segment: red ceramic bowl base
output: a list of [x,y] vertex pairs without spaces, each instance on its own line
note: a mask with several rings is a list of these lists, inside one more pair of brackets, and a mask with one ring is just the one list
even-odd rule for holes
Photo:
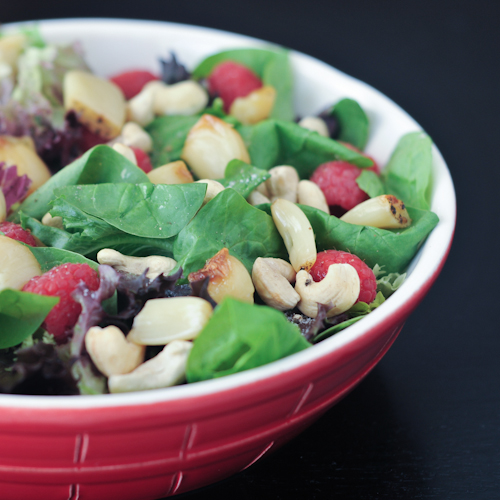
[[[33,428],[33,422],[19,423],[15,434],[0,435],[0,441],[5,444],[0,451],[0,495],[1,499],[74,500],[122,500],[155,499],[193,490],[224,479],[246,468],[268,453],[277,449],[309,426],[358,384],[378,362],[396,338],[402,326],[398,324],[387,330],[370,332],[372,338],[342,348],[310,368],[312,373],[303,379],[311,382],[302,385],[296,374],[290,373],[290,390],[280,394],[272,386],[274,381],[257,382],[244,389],[233,390],[231,394],[211,396],[194,410],[197,419],[187,426],[180,424],[175,402],[158,403],[156,409],[163,418],[153,426],[154,418],[148,420],[150,426],[142,428],[137,412],[141,413],[141,408],[101,408],[102,419],[89,420],[87,433],[71,434],[72,427],[81,428],[82,422],[78,423],[78,410],[62,410],[68,429],[52,427],[52,432],[22,440]],[[183,401],[184,411],[189,411],[189,401]],[[225,405],[217,406],[218,397],[226,401]],[[262,391],[261,383],[268,385],[268,391]],[[331,363],[329,371],[322,363]],[[4,412],[0,420],[10,417]],[[48,421],[43,426],[51,427]]]

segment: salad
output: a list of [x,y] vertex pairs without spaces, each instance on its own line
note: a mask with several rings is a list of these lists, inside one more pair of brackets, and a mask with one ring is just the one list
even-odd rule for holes
[[429,210],[432,181],[432,141],[423,131],[403,135],[384,169],[363,152],[370,134],[369,118],[358,102],[346,97],[308,116],[296,117],[292,100],[293,81],[288,51],[276,47],[226,50],[209,56],[188,70],[174,53],[159,61],[158,74],[138,68],[107,77],[92,74],[79,44],[60,46],[46,43],[35,29],[0,35],[0,392],[28,394],[96,394],[147,390],[219,377],[260,366],[302,350],[354,324],[390,297],[404,280],[408,265],[439,219]]

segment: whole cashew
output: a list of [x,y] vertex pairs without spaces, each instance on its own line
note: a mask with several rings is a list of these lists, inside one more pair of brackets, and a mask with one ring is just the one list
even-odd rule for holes
[[262,300],[268,305],[276,309],[283,311],[293,309],[301,298],[291,285],[295,280],[296,273],[291,265],[282,259],[266,258],[259,257],[255,260],[252,271],[252,280],[257,291]]
[[109,265],[119,271],[129,272],[128,273],[140,275],[148,268],[146,278],[153,280],[161,274],[167,275],[177,264],[175,260],[167,257],[160,256],[136,257],[126,256],[117,251],[107,248],[98,252],[97,259],[100,264]]
[[145,346],[138,345],[128,341],[122,331],[116,326],[111,325],[103,329],[98,326],[92,327],[88,330],[85,336],[85,343],[86,349],[92,360],[101,373],[107,376],[129,373],[136,368],[144,361],[145,351]]
[[155,389],[177,385],[185,380],[186,365],[189,354],[193,345],[190,341],[175,340],[165,346],[159,354],[142,364],[132,372],[122,375],[113,375],[108,378],[108,388],[111,393],[119,393]]
[[328,317],[334,316],[346,311],[356,302],[360,292],[360,281],[356,270],[349,264],[331,264],[324,279],[319,282],[315,282],[310,274],[303,270],[297,272],[295,289],[301,299],[297,306],[302,313],[310,317],[315,318],[318,313],[318,304],[323,304],[330,307],[327,313]]

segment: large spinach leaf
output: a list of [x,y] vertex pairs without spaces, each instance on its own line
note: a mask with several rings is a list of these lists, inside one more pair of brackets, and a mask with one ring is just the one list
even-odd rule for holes
[[310,221],[316,236],[316,240],[318,251],[333,249],[348,251],[358,256],[371,268],[378,264],[385,267],[389,272],[404,272],[425,239],[438,222],[438,217],[432,212],[407,207],[413,222],[411,226],[405,229],[391,230],[349,224],[312,207],[300,206]]
[[302,336],[297,326],[288,322],[282,313],[269,307],[247,304],[227,297],[216,309],[212,317],[195,341],[189,356],[187,366],[187,382],[195,382],[224,376],[267,364],[305,349],[311,345]]
[[30,250],[38,261],[43,274],[44,273],[57,266],[67,263],[74,263],[87,264],[95,270],[98,270],[98,264],[94,261],[87,258],[80,254],[59,248],[47,247],[30,247]]
[[225,247],[229,249],[230,254],[240,259],[250,273],[254,262],[257,257],[272,257],[287,258],[287,251],[270,215],[248,204],[242,196],[232,189],[225,189],[201,209],[196,216],[177,236],[174,245],[174,257],[181,265],[186,274],[198,270],[204,266],[206,260],[212,257],[220,250]]
[[430,209],[430,202],[432,183],[432,140],[423,132],[412,132],[401,137],[387,165],[379,177],[371,171],[363,171],[356,181],[359,187],[371,197],[375,197],[384,194],[394,195],[408,206],[426,210]]
[[226,167],[224,179],[219,179],[219,182],[226,187],[232,188],[239,193],[245,198],[259,185],[270,177],[270,174],[265,170],[259,169],[240,160],[231,160]]
[[369,134],[369,122],[366,114],[357,101],[347,98],[341,100],[335,104],[330,113],[336,117],[339,123],[339,133],[338,140],[351,144],[361,150],[365,149]]
[[47,246],[64,249],[84,255],[91,259],[95,259],[97,252],[104,248],[112,248],[126,255],[137,256],[160,255],[172,257],[173,238],[144,238],[125,233],[102,220],[87,214],[58,198],[58,203],[51,209],[51,213],[62,216],[64,220],[65,230],[42,225],[37,219],[20,214],[22,226],[27,228]]
[[392,194],[403,201],[408,206],[424,209],[430,209],[430,202],[432,179],[432,142],[428,135],[422,132],[414,132],[405,135],[400,139],[383,173],[386,190],[386,194]]
[[16,346],[36,331],[40,326],[50,311],[59,302],[59,297],[53,297],[40,295],[11,289],[5,289],[0,292],[0,349]]
[[55,189],[64,186],[84,184],[115,183],[145,183],[149,182],[147,175],[139,168],[109,146],[101,145],[88,150],[84,155],[67,166],[53,176],[35,192],[31,195],[21,204],[19,211],[32,217],[40,219],[49,211],[50,203],[54,196]]
[[179,185],[151,184],[124,184],[101,184],[63,187],[55,190],[56,204],[62,199],[85,213],[103,220],[112,226],[126,233],[147,238],[169,238],[176,235],[194,216],[202,205],[207,185],[196,183]]
[[373,161],[365,156],[328,137],[324,137],[315,132],[304,128],[295,123],[273,120],[266,120],[252,126],[241,126],[237,128],[246,143],[252,164],[259,168],[267,170],[278,165],[290,165],[296,168],[300,177],[308,179],[319,165],[326,162],[336,160],[344,160],[360,167],[369,167],[373,165]]
[[272,49],[249,48],[245,49],[234,49],[221,52],[210,56],[201,62],[194,70],[192,74],[193,78],[199,79],[209,76],[215,66],[224,61],[235,61],[249,68],[260,77],[264,85],[269,85],[275,88],[277,94],[276,99],[270,118],[273,118],[290,121],[294,119],[293,102],[293,77],[288,55],[288,51],[280,48]]

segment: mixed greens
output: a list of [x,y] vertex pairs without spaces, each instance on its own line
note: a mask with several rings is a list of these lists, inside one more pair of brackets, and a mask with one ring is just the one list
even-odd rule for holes
[[[366,113],[355,100],[344,98],[321,113],[333,124],[333,139],[298,125],[292,102],[293,81],[287,50],[278,49],[234,49],[215,54],[201,61],[191,74],[180,70],[174,55],[169,63],[163,61],[164,78],[171,85],[188,78],[203,83],[217,64],[228,60],[244,64],[277,92],[270,116],[254,124],[244,124],[225,111],[218,96],[194,114],[157,116],[143,127],[153,140],[149,156],[154,168],[182,159],[187,137],[203,115],[210,115],[231,126],[242,138],[250,161],[235,158],[226,163],[224,178],[217,179],[224,189],[210,200],[206,200],[207,184],[194,182],[182,184],[153,183],[144,171],[106,143],[82,151],[82,133],[78,115],[64,107],[63,80],[69,70],[89,70],[77,45],[62,47],[46,44],[34,29],[24,34],[26,39],[18,54],[16,79],[0,79],[0,136],[32,136],[38,155],[53,167],[54,175],[9,211],[9,220],[19,223],[45,246],[28,247],[44,272],[64,263],[86,263],[100,272],[101,284],[99,291],[73,297],[82,304],[82,313],[66,343],[56,343],[43,327],[44,320],[59,299],[8,288],[0,289],[0,392],[39,394],[97,394],[109,391],[105,379],[85,350],[84,337],[91,327],[114,325],[127,335],[144,305],[150,299],[191,296],[207,300],[216,308],[190,346],[183,375],[178,381],[197,382],[257,367],[300,351],[358,321],[388,298],[404,280],[405,270],[439,219],[430,209],[432,181],[432,141],[423,131],[403,135],[381,175],[369,170],[374,161],[362,152],[370,135]],[[289,259],[287,248],[274,222],[270,202],[253,206],[246,199],[270,178],[269,170],[278,165],[293,166],[301,179],[308,179],[321,163],[340,160],[364,169],[356,182],[371,198],[388,193],[404,201],[412,221],[408,228],[388,229],[351,224],[311,206],[299,205],[314,231],[317,252],[332,249],[349,251],[362,259],[377,275],[378,297],[370,304],[359,302],[341,314],[328,319],[326,305],[320,305],[317,318],[306,318],[297,311],[281,312],[264,305],[257,295],[253,305],[229,296],[217,304],[207,290],[210,279],[188,282],[189,273],[195,273],[224,248],[251,273],[257,258]],[[127,256],[143,257],[157,255],[175,259],[176,265],[169,273],[150,279],[144,274],[135,277],[97,263],[97,253],[108,248]],[[41,222],[47,213],[62,220],[59,226]],[[145,359],[157,357],[160,346],[147,346]],[[173,73],[181,76],[172,82]]]

